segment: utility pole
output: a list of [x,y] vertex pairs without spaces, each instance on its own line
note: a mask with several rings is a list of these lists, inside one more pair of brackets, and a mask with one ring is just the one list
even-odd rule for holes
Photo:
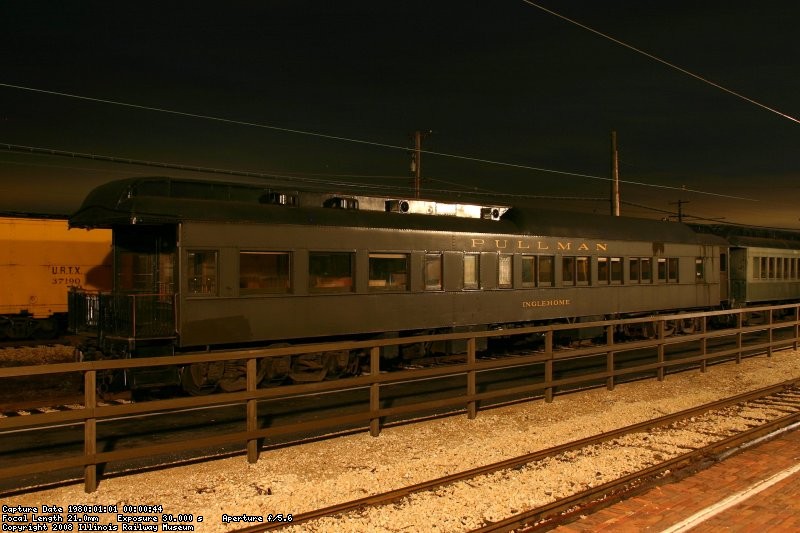
[[682,222],[683,221],[683,217],[682,206],[684,204],[689,203],[689,201],[679,200],[676,202],[669,202],[670,205],[677,205],[678,207],[678,222]]
[[611,206],[611,216],[620,216],[620,201],[619,178],[619,169],[616,130],[611,132],[612,179]]
[[413,186],[415,193],[415,198],[420,199],[421,181],[421,146],[423,138],[433,132],[429,130],[425,132],[418,130],[413,133],[414,143],[414,151],[412,152],[411,169],[414,176],[413,182]]

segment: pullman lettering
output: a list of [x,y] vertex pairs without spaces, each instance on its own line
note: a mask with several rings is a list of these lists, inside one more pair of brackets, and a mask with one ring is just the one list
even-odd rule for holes
[[608,249],[608,243],[593,243],[582,241],[577,242],[573,241],[547,241],[532,239],[509,239],[505,238],[497,239],[471,238],[471,249],[489,249],[511,251],[573,251],[577,252],[582,251],[587,251],[606,252]]

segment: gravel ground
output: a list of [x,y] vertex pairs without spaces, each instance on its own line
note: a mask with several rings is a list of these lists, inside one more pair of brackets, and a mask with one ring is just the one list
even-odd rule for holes
[[[242,527],[242,523],[222,521],[227,516],[266,517],[271,514],[295,514],[491,463],[578,439],[800,376],[800,353],[788,350],[746,360],[740,365],[729,363],[710,367],[706,373],[695,371],[669,376],[662,382],[651,380],[621,385],[611,392],[601,389],[556,397],[552,404],[537,401],[481,412],[473,421],[462,415],[383,430],[377,439],[363,433],[263,453],[258,463],[251,466],[242,456],[101,481],[98,492],[85,495],[82,484],[2,498],[2,505],[63,506],[87,504],[122,505],[161,505],[165,514],[191,513],[194,519],[182,523],[202,532],[222,532]],[[427,494],[413,496],[396,505],[289,528],[293,531],[419,531],[456,532],[478,527],[486,521],[502,519],[511,514],[617,477],[642,460],[623,439],[614,444],[583,454],[545,460],[519,471],[498,473],[473,482],[455,484]],[[649,455],[678,453],[697,436],[687,435]],[[115,514],[97,514],[101,524],[118,524]]]

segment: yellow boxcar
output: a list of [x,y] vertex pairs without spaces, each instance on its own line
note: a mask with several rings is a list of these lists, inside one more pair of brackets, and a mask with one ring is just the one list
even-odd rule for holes
[[53,336],[66,322],[68,289],[73,286],[94,290],[111,290],[111,230],[99,230],[69,229],[65,219],[0,216],[0,338],[25,338],[33,336]]

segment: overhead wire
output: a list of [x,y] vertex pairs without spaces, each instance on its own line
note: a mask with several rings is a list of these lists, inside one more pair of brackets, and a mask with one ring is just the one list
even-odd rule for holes
[[[295,187],[299,182],[308,187],[325,187],[328,191],[331,187],[360,190],[379,190],[383,193],[395,192],[399,194],[411,194],[414,187],[380,184],[358,183],[327,179],[308,178],[291,173],[246,171],[197,166],[182,164],[142,160],[97,154],[84,153],[6,143],[0,143],[0,149],[28,154],[37,154],[131,165],[145,166],[201,173],[216,174],[272,180],[274,185],[284,181]],[[484,189],[478,190],[428,189],[428,194],[437,195],[489,196],[500,198],[564,200],[595,201],[605,201],[605,198],[556,196],[530,195],[515,193],[505,193]],[[462,186],[448,181],[432,178],[431,181],[438,181],[453,186]]]
[[727,93],[791,121],[800,124],[800,119],[771,107],[764,104],[688,70],[657,56],[613,37],[538,4],[530,0],[522,0],[524,3],[529,5],[577,26],[651,59]]
[[[266,129],[327,139],[398,150],[409,151],[409,147],[371,141],[366,140],[282,127],[265,124],[174,110],[163,108],[73,94],[62,92],[29,87],[0,82],[0,87],[9,88],[112,105],[116,105],[126,107],[193,118]],[[614,181],[610,178],[582,173],[564,171],[462,155],[428,150],[419,150],[420,153],[492,165],[574,177],[605,181]],[[705,191],[690,188],[648,183],[621,179],[618,183],[669,190],[679,190],[696,194],[703,195],[749,201],[757,201],[755,199]]]

